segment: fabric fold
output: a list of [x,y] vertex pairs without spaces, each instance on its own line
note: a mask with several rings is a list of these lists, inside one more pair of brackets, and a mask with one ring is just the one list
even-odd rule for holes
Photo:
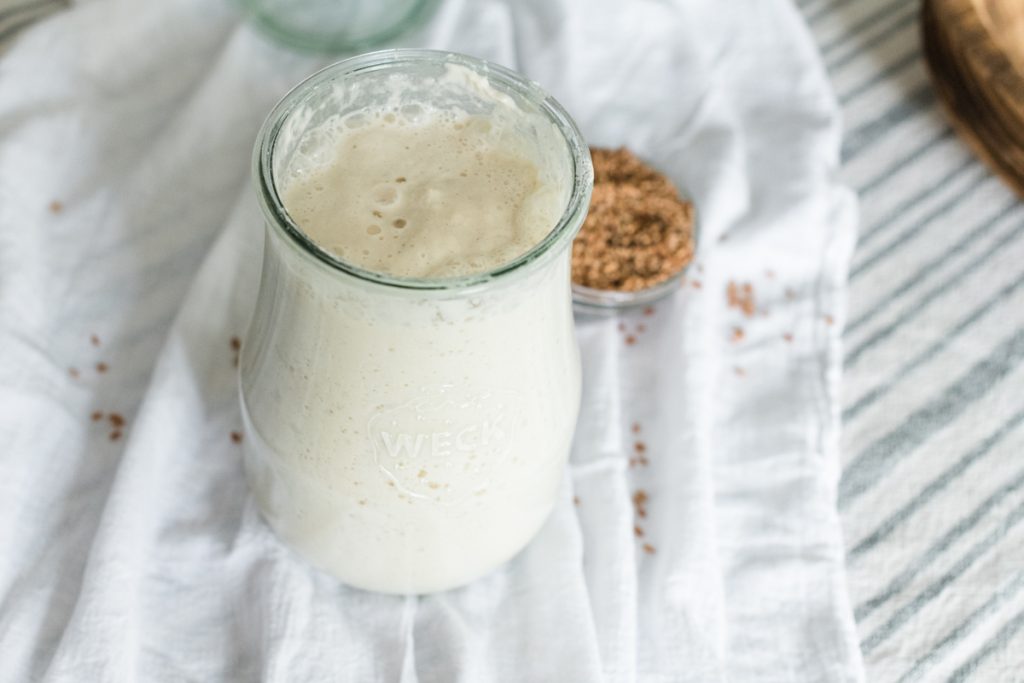
[[[506,567],[466,588],[434,596],[398,598],[352,590],[310,568],[279,543],[257,515],[243,480],[232,339],[242,337],[257,292],[263,227],[248,181],[252,138],[273,101],[326,60],[294,55],[269,43],[228,6],[188,0],[160,3],[94,2],[57,16],[28,32],[0,62],[0,382],[4,478],[0,483],[0,681],[144,680],[573,681],[633,682],[862,680],[836,519],[838,330],[856,217],[853,199],[834,181],[839,139],[836,106],[805,28],[784,0],[724,6],[714,2],[448,2],[401,45],[451,48],[518,68],[566,104],[593,145],[629,147],[671,177],[698,205],[700,252],[680,291],[661,303],[612,318],[577,318],[585,375],[582,411],[560,502],[538,538]],[[750,320],[728,305],[729,282],[753,283],[758,307]]]

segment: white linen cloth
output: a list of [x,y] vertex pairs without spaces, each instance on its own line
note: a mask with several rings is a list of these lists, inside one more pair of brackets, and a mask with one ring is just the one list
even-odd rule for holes
[[[291,54],[260,37],[229,5],[199,0],[85,3],[27,32],[0,62],[0,316],[0,681],[244,680],[295,681],[857,681],[863,677],[846,590],[836,510],[838,335],[856,215],[852,195],[835,181],[839,143],[836,107],[817,54],[794,8],[783,0],[659,2],[446,2],[425,28],[399,43],[457,50],[515,67],[544,85],[575,115],[591,144],[628,146],[670,174],[696,201],[701,223],[700,255],[684,289],[649,312],[577,321],[584,361],[584,401],[563,498],[538,538],[508,566],[464,589],[427,597],[395,598],[352,590],[307,567],[274,539],[249,500],[232,431],[240,431],[231,337],[243,335],[258,283],[262,225],[250,188],[249,155],[256,129],[277,97],[325,62]],[[760,312],[750,319],[725,304],[730,280],[753,283]],[[636,440],[644,441],[648,466],[629,466]],[[637,520],[631,498],[640,489],[647,494],[646,517]],[[108,412],[122,413],[127,423],[114,441]]]

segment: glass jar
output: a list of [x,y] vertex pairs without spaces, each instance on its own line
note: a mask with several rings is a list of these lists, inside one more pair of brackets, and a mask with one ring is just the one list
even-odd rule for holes
[[241,4],[251,21],[268,36],[285,45],[302,51],[333,53],[347,52],[379,45],[423,24],[436,8],[440,0],[241,0]]
[[[277,105],[259,134],[254,157],[254,175],[266,225],[262,278],[254,316],[243,348],[240,380],[247,474],[257,505],[279,537],[309,561],[352,586],[389,593],[426,593],[460,586],[494,569],[520,551],[537,532],[552,509],[570,447],[579,405],[580,365],[573,324],[570,285],[570,245],[585,216],[593,180],[588,149],[574,123],[557,102],[515,72],[464,56],[423,50],[392,50],[361,56],[335,64],[300,84]],[[516,106],[527,134],[550,136],[565,183],[565,207],[560,219],[543,240],[521,256],[492,271],[456,278],[410,279],[370,271],[341,259],[312,241],[289,216],[280,199],[279,182],[292,154],[317,155],[318,123],[378,105],[383,97],[394,97],[393,77],[402,75],[401,106],[453,107],[485,114],[494,104],[469,80],[451,87],[438,85],[453,67],[485,79],[488,89]]]

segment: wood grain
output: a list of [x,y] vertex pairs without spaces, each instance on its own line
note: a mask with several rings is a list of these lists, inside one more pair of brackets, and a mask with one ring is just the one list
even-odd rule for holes
[[1024,198],[1024,0],[924,0],[922,7],[922,38],[924,53],[937,93],[957,131],[982,159]]

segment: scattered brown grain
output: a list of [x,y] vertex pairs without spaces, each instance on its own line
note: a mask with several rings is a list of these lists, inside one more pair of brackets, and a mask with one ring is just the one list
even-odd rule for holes
[[111,412],[108,417],[112,427],[116,429],[125,426],[125,420],[121,414],[115,412]]
[[101,342],[99,337],[95,334],[91,334],[90,337],[90,342],[93,346],[98,347],[100,346]]
[[78,369],[74,367],[68,367],[68,373],[71,378],[76,379],[80,378],[80,373]]
[[795,290],[791,288],[787,288],[784,293],[786,299],[791,301],[795,299],[797,295]]
[[830,326],[834,324],[834,320],[833,316],[827,314],[823,316],[823,317],[825,324]]
[[644,536],[644,532],[642,528],[638,525],[634,525],[634,535],[638,538],[642,537]]
[[635,336],[633,335],[627,335],[625,339],[625,343],[628,345],[633,345],[635,344],[637,340]]
[[120,439],[122,435],[121,430],[114,429],[109,435],[109,439],[112,441],[116,441]]
[[635,434],[639,434],[641,430],[641,426],[639,422],[633,422],[631,426],[631,431]]
[[782,335],[784,340],[789,343],[790,343],[794,340],[793,334],[789,333],[786,333]]
[[243,441],[243,436],[241,432],[235,431],[230,432],[230,438],[233,444],[239,444]]
[[580,500],[578,496],[574,496],[573,499],[573,503],[575,506],[579,506],[580,504]]
[[241,345],[241,341],[239,337],[233,336],[230,340],[230,347],[234,353],[233,356],[233,367],[237,368],[239,364]]
[[648,501],[648,494],[642,489],[638,489],[633,495],[632,500],[635,512],[638,517],[643,518],[647,516],[646,504]]
[[702,289],[702,282],[699,280],[693,280],[691,284],[692,288],[698,290]]
[[742,377],[746,376],[746,372],[745,369],[739,366],[735,366],[734,369],[735,376]]
[[655,554],[656,550],[654,546],[649,543],[644,543],[642,547],[643,551],[648,554]]
[[594,184],[589,213],[582,228],[573,243],[572,278],[577,284],[601,290],[638,291],[662,282],[682,270],[693,258],[694,247],[693,228],[694,214],[692,204],[680,198],[676,189],[666,177],[645,164],[625,148],[613,150],[595,148],[591,150],[594,166]]
[[97,422],[101,420],[103,416],[104,415],[102,411],[94,411],[91,415],[91,419],[93,422]]
[[110,368],[106,363],[101,361],[96,364],[95,368],[98,373],[102,374],[106,372]]
[[736,326],[732,327],[731,341],[736,343],[744,339],[745,335],[743,328]]
[[645,443],[641,441],[637,441],[634,445],[634,451],[639,454],[645,453],[647,448]]
[[652,316],[655,312],[655,311],[654,307],[648,306],[643,309],[643,315],[648,316]]
[[755,298],[753,288],[750,283],[745,283],[739,284],[734,281],[730,281],[727,286],[727,302],[729,307],[739,309],[746,317],[752,317],[756,312]]
[[50,202],[48,209],[51,213],[56,214],[61,213],[64,207],[62,203],[58,200],[54,200]]

